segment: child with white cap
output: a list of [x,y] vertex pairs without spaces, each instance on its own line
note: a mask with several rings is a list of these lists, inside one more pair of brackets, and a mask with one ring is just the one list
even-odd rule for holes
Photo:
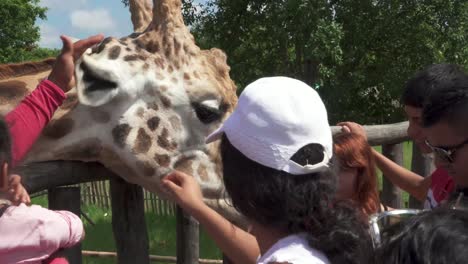
[[194,216],[206,229],[229,258],[236,263],[289,263],[293,264],[312,263],[368,263],[369,251],[372,247],[364,223],[360,221],[356,209],[334,203],[336,177],[330,168],[330,163],[333,153],[332,136],[325,107],[317,92],[301,81],[285,77],[261,78],[247,86],[241,95],[236,109],[220,128],[207,137],[207,143],[221,139],[221,154],[223,166],[223,180],[234,207],[248,219],[251,226],[250,234],[235,227],[203,203],[201,192],[193,177],[176,171],[164,179],[163,184],[169,195],[185,210]]

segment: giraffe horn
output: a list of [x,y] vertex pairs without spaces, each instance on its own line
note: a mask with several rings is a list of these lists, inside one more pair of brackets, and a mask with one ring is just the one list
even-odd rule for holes
[[133,23],[134,32],[143,32],[148,26],[151,23],[152,19],[152,6],[150,1],[148,0],[130,0],[129,3],[130,10],[132,23]]
[[184,26],[184,23],[182,14],[181,5],[182,5],[181,0],[153,0],[153,23],[156,27],[165,25],[169,27],[173,26],[178,27]]

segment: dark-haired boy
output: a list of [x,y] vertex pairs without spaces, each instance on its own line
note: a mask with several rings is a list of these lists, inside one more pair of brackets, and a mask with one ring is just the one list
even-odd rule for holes
[[448,171],[455,181],[456,187],[465,191],[468,190],[468,76],[466,75],[455,80],[453,84],[446,89],[435,91],[429,97],[423,111],[423,118],[424,132],[427,138],[426,143],[433,151],[441,167]]
[[[446,90],[455,85],[456,80],[466,75],[459,66],[451,64],[434,64],[419,72],[406,83],[401,99],[407,117],[409,122],[407,133],[423,154],[428,154],[433,151],[426,144],[426,136],[422,124],[422,117],[423,107],[429,95],[437,91],[442,93]],[[423,177],[400,166],[389,159],[377,151],[373,150],[377,165],[386,177],[395,185],[406,191],[419,200],[424,202],[424,208],[434,208],[444,201],[447,200],[454,187],[453,180],[444,168],[438,164],[438,159],[435,160],[436,170],[429,176]],[[344,127],[345,130],[365,135],[365,131],[360,125],[350,122],[344,122],[337,124]]]

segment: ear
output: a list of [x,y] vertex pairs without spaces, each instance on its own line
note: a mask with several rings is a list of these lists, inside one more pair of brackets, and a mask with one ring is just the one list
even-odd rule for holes
[[7,190],[9,186],[8,181],[9,183],[9,178],[8,163],[6,162],[4,162],[1,167],[0,174],[0,191],[3,192]]
[[76,78],[76,87],[79,100],[81,104],[92,106],[99,106],[107,103],[113,99],[119,92],[117,81],[113,81],[118,79],[113,72],[104,70],[100,66],[98,62],[88,58],[87,60],[82,59],[78,62],[75,70]]

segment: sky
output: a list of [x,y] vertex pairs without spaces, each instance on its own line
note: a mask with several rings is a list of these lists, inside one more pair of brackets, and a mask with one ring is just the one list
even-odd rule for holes
[[[121,37],[132,33],[133,29],[128,8],[124,6],[120,0],[40,0],[40,6],[48,8],[47,14],[47,20],[38,20],[36,24],[40,27],[41,37],[39,44],[40,47],[49,48],[56,48],[60,49],[62,45],[59,36],[63,34],[79,39],[92,35],[102,33],[106,36]],[[206,0],[197,0],[197,4]]]

